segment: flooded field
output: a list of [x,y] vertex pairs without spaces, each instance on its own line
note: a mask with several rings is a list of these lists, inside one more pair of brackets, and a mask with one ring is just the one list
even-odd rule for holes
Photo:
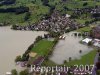
[[[83,38],[78,36],[74,36],[74,34],[72,34],[76,32],[69,32],[71,33],[64,34],[64,36],[66,36],[65,40],[60,40],[58,44],[56,46],[54,50],[53,54],[50,58],[50,60],[51,60],[58,64],[63,64],[64,60],[67,60],[68,61],[70,57],[73,59],[80,59],[82,55],[83,55],[91,51],[92,49],[93,51],[93,49],[85,45],[79,43]],[[80,49],[82,51],[80,54]]]
[[26,51],[24,50],[28,50],[27,49],[34,41],[36,37],[40,35],[45,35],[43,34],[47,32],[39,32],[33,31],[35,32],[31,31],[15,31],[10,29],[10,27],[0,27],[0,75],[5,75],[5,73],[11,71],[11,69],[15,69],[22,70],[22,68],[18,66],[16,66],[14,61],[16,57],[16,56],[21,55]]

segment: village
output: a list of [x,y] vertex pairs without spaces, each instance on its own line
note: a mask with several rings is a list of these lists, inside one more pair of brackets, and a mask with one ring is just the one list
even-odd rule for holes
[[[37,42],[36,44],[37,44],[35,47],[35,43],[30,46],[29,51],[27,49],[28,53],[28,59],[29,57],[28,61],[25,61],[26,59],[23,61],[25,62],[17,62],[17,65],[21,65],[21,67],[25,67],[26,66],[30,67],[32,65],[35,65],[40,66],[44,64],[42,63],[46,61],[44,60],[48,60],[48,55],[49,57],[52,53],[52,50],[54,46],[55,44],[56,46],[57,41],[54,45],[53,42],[55,40],[51,41],[47,41],[46,39],[50,38],[51,37],[46,37],[46,35],[45,33],[45,37],[37,37],[40,38]],[[99,30],[100,26],[98,25],[97,27],[93,27],[91,31],[89,32],[84,33],[85,34],[85,38],[82,40],[81,41],[82,44],[92,47],[97,49],[97,56],[95,62],[94,60],[95,63],[94,64],[95,66],[93,72],[94,73],[96,73],[96,70],[100,69],[100,67],[96,65],[100,65],[96,63],[99,63],[99,57],[100,53],[99,55],[100,42],[100,38],[99,40],[100,36],[98,33],[100,32]],[[86,74],[89,73],[84,71],[80,72],[75,71],[75,72],[73,72],[74,74],[77,73],[75,74],[80,73],[80,74],[83,73],[83,74],[86,73]],[[66,36],[59,36],[59,40],[65,40]],[[83,33],[73,33],[75,36],[82,36]],[[50,42],[51,42],[51,48],[49,48],[50,51],[49,52],[47,51],[48,49],[45,49],[44,46],[47,47],[49,47],[50,46]],[[48,42],[48,45],[46,45],[46,44],[41,46],[40,44],[42,44],[44,40],[45,43]],[[38,72],[33,72],[32,71],[33,75],[37,74],[41,74]],[[66,73],[61,72],[60,74],[62,75],[66,75]],[[43,52],[38,51],[36,51],[40,49],[41,47],[42,51]],[[71,71],[73,71],[75,70],[74,69],[73,67]],[[32,64],[30,65],[29,64],[30,62]],[[27,56],[27,51],[26,54]],[[19,61],[18,59],[17,61]],[[93,75],[95,74],[91,74]],[[33,51],[30,51],[31,50]],[[30,69],[29,70],[30,72]]]
[[[46,36],[42,37],[41,36],[37,38],[39,39],[38,41],[31,45],[31,48],[28,48],[31,50],[27,50],[25,56],[24,54],[25,58],[23,63],[23,61],[21,62],[17,62],[17,65],[21,65],[21,67],[25,67],[26,66],[30,67],[32,65],[40,65],[38,66],[44,65],[42,64],[46,61],[44,60],[50,60],[48,59],[51,54],[52,54],[53,50],[52,50],[56,44],[59,40],[65,40],[66,38],[66,36],[64,36],[61,34],[56,37],[51,37],[50,34],[45,35],[47,34],[44,35]],[[87,27],[85,25],[79,24],[73,20],[70,19],[70,15],[66,14],[65,16],[60,16],[58,11],[55,11],[51,16],[51,18],[42,21],[37,24],[32,25],[25,27],[17,26],[16,24],[15,28],[12,29],[19,30],[29,30],[44,31],[49,31],[58,32],[62,33],[60,32],[65,32],[67,30],[68,32],[79,29]],[[91,30],[87,32],[87,31],[81,33],[81,32],[77,34],[78,33],[74,33],[75,36],[83,36],[84,38],[81,42],[81,43],[91,47],[96,48],[97,52],[98,51],[96,56],[95,59],[93,59],[95,63],[94,62],[95,67],[94,67],[92,75],[96,75],[96,70],[97,72],[99,68],[100,69],[99,65],[98,67],[99,63],[99,57],[100,53],[99,55],[100,41],[100,25],[99,25],[95,27],[91,27],[90,26]],[[78,74],[84,73],[88,74],[88,72],[82,71],[83,72],[78,71],[80,72],[74,72],[74,68],[72,66],[71,70],[75,75],[75,73]],[[43,42],[47,42],[50,44],[46,45],[46,44],[41,46],[40,43],[41,45],[41,40],[43,44]],[[55,38],[55,40],[51,41],[50,41],[45,40],[50,38]],[[33,75],[38,74],[42,74],[38,72],[34,73],[36,72],[32,72]],[[61,72],[60,75],[66,75],[66,73]],[[42,49],[42,53],[41,51],[37,51],[36,49],[40,50],[38,49],[40,48]],[[48,49],[46,49],[45,50],[45,46],[47,48],[47,46],[48,48],[49,46],[49,52]],[[53,44],[51,45],[50,42],[51,42]],[[55,74],[58,75],[58,74],[59,73]],[[51,46],[50,48],[49,45],[50,46]],[[18,59],[17,61],[19,61]],[[34,51],[31,51],[32,50]],[[21,60],[21,57],[20,58]],[[23,57],[22,58],[23,60]],[[71,58],[70,59],[71,61]],[[70,72],[69,73],[70,75]]]
[[67,29],[75,30],[76,29],[85,25],[76,24],[78,23],[76,22],[75,21],[70,19],[70,15],[66,14],[65,16],[61,16],[59,13],[59,11],[54,11],[54,12],[51,16],[51,17],[45,20],[45,19],[40,22],[37,24],[30,25],[25,27],[21,26],[14,25],[16,26],[12,27],[12,29],[19,30],[30,30],[43,31],[50,31],[57,32],[61,32]]
[[[43,31],[48,32],[42,35],[37,36],[35,40],[27,49],[22,55],[16,56],[15,60],[15,64],[23,68],[27,68],[21,73],[24,75],[24,73],[31,75],[100,75],[100,21],[100,6],[96,6],[94,7],[80,8],[72,9],[68,9],[70,10],[72,14],[68,14],[68,13],[62,15],[61,12],[55,9],[54,11],[53,9],[53,13],[48,16],[44,17],[39,21],[36,23],[32,23],[28,22],[28,25],[23,26],[18,24],[17,23],[11,26],[11,29],[15,31],[33,31],[31,32],[37,31],[35,32]],[[60,66],[64,65],[68,67],[70,67],[66,73],[62,71],[60,72],[54,72],[42,73],[39,71],[31,71],[31,66],[34,66],[35,64],[36,68],[39,66],[51,66],[49,67],[56,66]],[[15,69],[10,72],[6,72],[6,75],[12,75],[12,71],[16,71]],[[74,70],[77,66],[74,65],[78,65],[78,70]],[[79,21],[81,20],[85,22],[84,23],[80,23]],[[61,60],[62,58],[61,57],[65,58],[62,60]],[[85,2],[85,5],[83,4],[84,7],[86,4]],[[1,26],[3,26],[2,23]],[[76,55],[74,54],[75,52],[76,54]],[[85,13],[85,17],[84,15]],[[78,47],[79,46],[81,47]],[[57,63],[58,62],[60,63]]]

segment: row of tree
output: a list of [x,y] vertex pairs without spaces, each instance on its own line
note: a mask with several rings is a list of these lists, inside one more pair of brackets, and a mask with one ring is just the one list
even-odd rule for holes
[[0,9],[0,13],[4,13],[13,12],[17,14],[24,13],[29,11],[29,8],[24,6],[19,6],[21,7],[9,8],[2,8]]
[[8,5],[13,4],[17,1],[15,0],[2,0],[1,2],[0,0],[0,5]]

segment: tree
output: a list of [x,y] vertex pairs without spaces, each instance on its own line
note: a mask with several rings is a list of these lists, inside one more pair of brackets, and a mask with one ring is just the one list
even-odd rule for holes
[[20,55],[16,57],[15,62],[21,61],[22,60]]
[[85,25],[88,25],[90,22],[89,21],[85,21]]
[[69,57],[69,61],[73,60],[71,59],[73,58]]
[[96,74],[99,75],[100,75],[100,70],[97,70]]
[[22,56],[21,61],[28,61],[29,57],[28,53],[24,53]]
[[81,33],[78,33],[78,36],[81,36]]
[[82,50],[80,50],[79,53],[82,53]]
[[77,33],[74,33],[74,36],[77,36]]
[[55,43],[53,44],[57,44],[59,42],[59,38],[55,38],[53,42]]
[[67,62],[67,60],[64,60],[64,64],[68,63]]
[[58,37],[62,34],[59,32],[58,32],[50,31],[49,34],[51,37]]
[[24,19],[25,21],[29,20],[29,19],[31,15],[31,13],[29,12],[27,12]]
[[86,1],[84,4],[83,2],[83,6],[87,6],[88,4]]
[[35,43],[41,40],[42,40],[42,36],[38,36],[35,41]]
[[11,71],[12,75],[18,75],[17,71],[18,70],[14,69]]
[[30,2],[34,3],[32,4],[35,4],[36,0],[34,0]]
[[48,4],[49,0],[42,0],[43,4],[43,5],[48,6]]
[[99,54],[100,50],[100,49],[98,49],[97,51]]
[[21,75],[29,75],[28,71],[26,70],[22,71],[18,74]]
[[89,43],[88,41],[88,46],[91,46],[92,44],[91,40]]

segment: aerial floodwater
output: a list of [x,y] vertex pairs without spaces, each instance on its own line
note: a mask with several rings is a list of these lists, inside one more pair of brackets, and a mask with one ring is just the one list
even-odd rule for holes
[[6,72],[9,72],[13,69],[18,69],[19,71],[23,69],[24,68],[22,68],[18,66],[16,66],[14,61],[16,57],[16,56],[21,55],[26,51],[29,46],[33,43],[36,37],[40,35],[45,35],[43,34],[47,32],[37,31],[39,32],[35,31],[21,31],[11,30],[9,26],[7,27],[0,27],[0,75],[5,75]]
[[[56,46],[54,50],[53,54],[50,58],[50,60],[51,60],[58,64],[63,64],[64,60],[67,60],[68,61],[70,57],[73,59],[80,59],[82,55],[83,55],[91,51],[92,49],[93,51],[93,49],[85,45],[78,43],[83,39],[80,35],[80,37],[78,36],[74,36],[74,33],[77,33],[75,32],[70,32],[65,34],[62,36],[66,36],[65,40],[60,40]],[[81,49],[82,53],[79,52]]]

